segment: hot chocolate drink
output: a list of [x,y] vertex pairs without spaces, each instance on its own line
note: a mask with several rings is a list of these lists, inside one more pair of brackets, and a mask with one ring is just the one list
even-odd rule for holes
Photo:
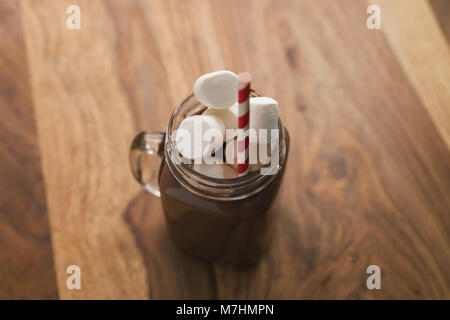
[[[272,203],[278,192],[286,164],[285,163],[269,185],[256,194],[244,199],[228,201],[211,200],[195,194],[188,190],[175,178],[164,159],[161,164],[159,176],[159,184],[163,206],[170,235],[183,250],[197,257],[211,261],[219,261],[236,265],[247,265],[255,263],[267,247],[270,234],[271,219],[276,212],[270,209]],[[286,149],[286,159],[289,142],[287,131],[285,129]]]

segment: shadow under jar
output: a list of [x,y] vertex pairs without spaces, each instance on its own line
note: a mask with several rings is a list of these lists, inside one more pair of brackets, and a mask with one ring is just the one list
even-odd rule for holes
[[215,261],[238,266],[248,266],[256,263],[268,247],[271,233],[272,219],[276,212],[270,208],[278,192],[286,164],[289,146],[289,136],[279,119],[279,135],[277,171],[272,175],[261,175],[259,169],[244,176],[231,179],[219,179],[203,175],[191,169],[190,165],[173,161],[176,152],[173,132],[186,117],[201,113],[204,108],[191,94],[177,106],[170,119],[166,133],[143,132],[136,136],[130,149],[130,161],[133,174],[146,190],[161,198],[169,234],[179,247],[191,255],[209,261]]

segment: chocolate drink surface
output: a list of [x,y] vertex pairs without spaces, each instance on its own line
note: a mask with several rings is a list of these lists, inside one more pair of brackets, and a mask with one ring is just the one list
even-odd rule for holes
[[[286,161],[269,185],[259,192],[249,197],[243,199],[228,201],[213,200],[202,197],[191,192],[178,182],[168,167],[165,158],[160,165],[159,182],[163,207],[166,218],[169,234],[180,247],[189,254],[208,261],[216,261],[236,265],[251,265],[257,262],[268,245],[270,238],[273,215],[277,213],[270,208],[277,194],[286,166]],[[286,160],[289,147],[289,138],[286,130]]]

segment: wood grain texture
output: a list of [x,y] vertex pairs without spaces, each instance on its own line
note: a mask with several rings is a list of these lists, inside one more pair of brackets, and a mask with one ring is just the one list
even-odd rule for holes
[[438,22],[440,25],[442,31],[446,37],[448,42],[450,42],[450,21],[449,17],[450,13],[450,2],[446,0],[429,0],[431,7],[433,10]]
[[[410,7],[410,2],[402,0],[394,1],[373,1],[379,4],[384,13],[383,20],[386,36],[394,52],[398,56],[398,60],[425,107],[430,114],[445,143],[450,149],[450,109],[449,105],[450,97],[450,50],[447,42],[440,31],[439,26],[427,2],[418,2]],[[395,13],[408,9],[408,17]]]
[[[24,1],[22,4],[33,90],[35,98],[35,106],[50,219],[58,286],[61,298],[146,298],[148,290],[145,285],[136,285],[147,282],[142,259],[132,234],[123,218],[123,212],[139,188],[130,177],[128,159],[129,144],[135,132],[133,110],[129,105],[124,87],[120,83],[115,60],[115,36],[113,24],[101,1],[80,1],[79,5],[83,8],[82,30],[70,30],[66,28],[66,8],[73,2],[67,1]],[[82,290],[67,290],[66,285],[66,268],[71,264],[79,265],[82,271]]]
[[[190,298],[287,299],[318,298],[383,299],[450,298],[450,204],[449,49],[442,26],[442,16],[435,15],[429,1],[406,1],[262,0],[164,1],[76,0],[82,11],[81,30],[67,30],[65,8],[74,1],[26,0],[20,2],[26,47],[13,56],[26,55],[31,77],[27,80],[32,89],[36,123],[41,157],[59,295],[63,298],[136,298],[143,299]],[[289,163],[274,209],[278,215],[272,247],[263,261],[253,268],[245,270],[195,260],[180,252],[167,235],[160,200],[140,190],[131,177],[128,162],[128,149],[134,135],[144,129],[163,130],[176,103],[191,92],[194,81],[201,74],[218,69],[252,72],[254,89],[279,100],[281,117],[291,136]],[[67,291],[65,268],[71,264],[79,264],[82,271],[82,291]],[[366,267],[371,264],[380,265],[382,272],[382,290],[369,291],[366,287]],[[373,1],[382,8],[382,30],[368,30],[366,9]],[[9,153],[0,147],[1,156]],[[9,225],[2,220],[1,230]],[[32,203],[37,200],[23,197]]]
[[1,40],[0,51],[0,299],[54,299],[58,297],[45,198],[45,192],[41,170],[39,148],[35,122],[23,32],[20,17],[20,9],[17,1],[0,1],[0,36]]

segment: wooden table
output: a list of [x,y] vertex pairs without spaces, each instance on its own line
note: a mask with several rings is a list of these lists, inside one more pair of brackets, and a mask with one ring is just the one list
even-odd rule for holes
[[[205,298],[272,299],[336,298],[365,299],[394,298],[450,298],[450,2],[445,0],[415,1],[314,0],[196,1],[44,0],[0,1],[0,298],[125,299]],[[131,177],[127,154],[133,135],[144,129],[164,130],[174,106],[190,92],[198,75],[220,69],[252,72],[254,88],[279,101],[281,116],[292,140],[288,167],[275,208],[278,215],[272,247],[266,258],[253,269],[241,270],[195,260],[181,253],[168,237],[159,199],[145,193]],[[66,8],[72,3],[81,7],[81,30],[66,29]],[[373,3],[381,7],[382,30],[368,30],[366,8]],[[68,290],[66,267],[79,264],[82,274],[82,290]],[[381,290],[368,290],[366,268],[373,263],[381,268]]]

